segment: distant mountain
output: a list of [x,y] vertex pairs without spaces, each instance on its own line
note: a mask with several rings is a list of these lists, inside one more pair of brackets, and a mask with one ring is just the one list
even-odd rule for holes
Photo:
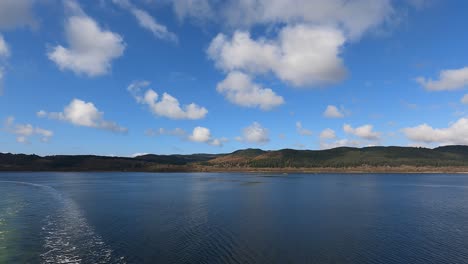
[[151,154],[139,156],[133,158],[123,157],[113,157],[86,155],[67,155],[45,156],[18,154],[0,154],[0,171],[143,171],[147,172],[156,171],[222,171],[276,169],[314,169],[327,168],[345,171],[350,168],[374,167],[385,168],[411,167],[416,168],[439,168],[444,167],[461,168],[468,167],[468,146],[445,146],[432,149],[408,147],[371,147],[359,148],[343,147],[325,150],[303,150],[285,149],[274,151],[267,151],[259,149],[248,149],[240,150],[227,154],[160,155]]

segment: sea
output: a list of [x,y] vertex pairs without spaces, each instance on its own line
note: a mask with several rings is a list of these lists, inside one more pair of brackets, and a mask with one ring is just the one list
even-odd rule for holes
[[0,173],[0,263],[240,263],[357,263],[361,264],[372,263],[468,263],[468,175],[462,174],[288,174],[244,173],[74,173],[48,172],[18,173]]

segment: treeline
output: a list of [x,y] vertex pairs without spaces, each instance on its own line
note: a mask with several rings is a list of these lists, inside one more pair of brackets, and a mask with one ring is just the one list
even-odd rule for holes
[[377,147],[355,148],[344,147],[326,150],[303,150],[285,149],[274,151],[266,151],[259,149],[253,149],[239,150],[229,154],[203,154],[181,155],[159,155],[149,154],[132,158],[128,157],[114,157],[87,155],[67,155],[45,156],[17,154],[0,154],[0,171],[148,171],[218,171],[224,169],[231,171],[240,168],[326,168],[375,167],[399,167],[403,166],[422,167],[468,167],[468,146],[446,146],[433,149],[408,147]]

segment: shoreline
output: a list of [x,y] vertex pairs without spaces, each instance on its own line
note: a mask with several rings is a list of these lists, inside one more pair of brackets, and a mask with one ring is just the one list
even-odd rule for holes
[[464,174],[468,174],[468,167],[415,167],[411,166],[389,167],[375,167],[367,166],[340,168],[321,167],[313,168],[255,168],[251,167],[229,168],[225,168],[206,166],[168,166],[166,167],[159,167],[154,169],[132,170],[118,170],[106,169],[102,170],[96,169],[78,169],[74,168],[66,169],[49,170],[33,169],[13,169],[9,170],[4,168],[0,168],[0,173],[31,172],[88,172],[92,173],[121,172],[159,173],[243,173],[281,173],[285,174],[290,173],[311,173],[332,174],[336,173],[347,174],[439,174],[443,173]]

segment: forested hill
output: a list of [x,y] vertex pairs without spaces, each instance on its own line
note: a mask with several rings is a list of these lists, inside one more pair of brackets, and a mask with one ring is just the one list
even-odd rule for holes
[[241,166],[256,167],[295,167],[302,168],[325,167],[339,168],[348,167],[371,166],[432,166],[436,167],[447,166],[468,166],[468,146],[446,146],[433,149],[408,147],[371,147],[359,148],[343,147],[326,150],[302,150],[284,149],[276,151],[265,151],[258,149],[252,149],[242,150],[226,155],[220,156],[208,161],[207,163],[214,166],[231,167]]
[[341,169],[361,167],[400,167],[404,166],[415,167],[468,167],[468,146],[445,146],[433,149],[408,147],[373,147],[357,148],[343,147],[326,150],[301,150],[285,149],[274,151],[266,151],[259,149],[250,149],[240,150],[227,154],[160,155],[149,154],[132,158],[126,157],[113,157],[86,155],[66,155],[44,156],[17,154],[0,154],[0,171],[7,171],[211,171],[256,169],[307,168],[334,168]]

